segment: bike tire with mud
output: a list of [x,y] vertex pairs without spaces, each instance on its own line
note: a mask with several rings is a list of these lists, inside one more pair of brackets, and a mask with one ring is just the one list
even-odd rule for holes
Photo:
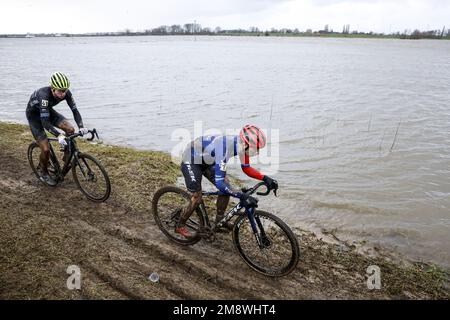
[[[40,150],[39,145],[34,140],[29,146],[28,148],[27,155],[30,167],[37,178],[41,181],[41,173],[38,168],[40,164],[39,161]],[[49,174],[54,181],[58,182],[59,180],[58,175],[55,168],[56,167],[53,163],[52,157],[50,157],[49,160],[48,168]]]
[[[109,197],[111,192],[111,186],[109,177],[105,169],[101,163],[95,158],[89,154],[79,153],[78,156],[78,161],[74,158],[72,165],[72,169],[73,177],[77,185],[77,186],[88,199],[95,202],[102,202],[106,201]],[[86,184],[86,182],[97,182],[100,176],[103,178],[104,184],[101,191],[95,193],[91,190],[88,189],[87,185],[93,186],[93,184]],[[84,179],[84,181],[78,177],[78,171]]]
[[199,209],[195,209],[185,226],[194,233],[194,237],[188,239],[179,235],[174,232],[175,227],[182,209],[190,202],[191,196],[187,191],[173,186],[166,186],[157,190],[153,197],[152,204],[152,213],[155,221],[160,230],[172,241],[178,244],[185,245],[193,245],[202,239],[199,233],[199,229],[205,226],[204,218]]
[[[233,241],[238,252],[242,259],[253,269],[258,272],[267,276],[276,277],[286,276],[294,270],[298,263],[300,255],[300,251],[297,238],[288,225],[275,215],[261,210],[255,210],[254,217],[259,217],[263,226],[265,223],[264,230],[268,240],[268,244],[266,248],[262,249],[259,247],[253,233],[249,219],[246,215],[239,217],[235,223],[233,231]],[[270,267],[269,263],[276,264]],[[272,251],[268,257],[269,249]],[[260,234],[260,229],[258,225],[258,231]]]

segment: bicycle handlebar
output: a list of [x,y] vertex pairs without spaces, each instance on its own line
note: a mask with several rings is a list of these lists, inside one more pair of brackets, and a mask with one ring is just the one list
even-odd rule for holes
[[[91,136],[91,137],[85,140],[92,141],[96,136],[98,140],[99,138],[99,137],[96,129],[95,129],[87,131],[89,132],[87,133],[92,135]],[[77,133],[76,133],[67,137],[67,139],[72,140],[77,137],[82,136],[84,136],[79,132]]]
[[96,129],[94,127],[94,129],[89,131],[89,132],[91,135],[91,137],[86,139],[89,140],[87,141],[91,141],[94,140],[95,136],[98,140],[99,138],[99,137]]
[[[271,190],[268,185],[264,182],[261,182],[249,189],[243,189],[243,191],[249,195],[255,193],[260,196],[265,196],[269,195]],[[262,186],[264,186],[266,187],[266,191],[265,192],[255,192]],[[275,196],[277,196],[277,189],[272,190],[274,191]]]

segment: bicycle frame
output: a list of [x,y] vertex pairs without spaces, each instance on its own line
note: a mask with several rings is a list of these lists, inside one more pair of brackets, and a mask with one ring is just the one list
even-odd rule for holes
[[[239,202],[238,204],[228,211],[224,216],[215,226],[215,228],[219,228],[223,226],[223,225],[234,217],[234,216],[239,214],[239,212],[243,207]],[[211,226],[208,215],[206,209],[205,204],[202,202],[199,207],[207,226],[211,228]],[[207,196],[217,196],[221,194],[222,193],[216,192],[202,192],[202,195]]]
[[[68,156],[65,160],[64,164],[62,169],[51,143],[49,144],[50,146],[50,155],[53,165],[54,165],[57,172],[56,172],[58,179],[62,180],[65,176],[70,170],[71,168],[71,164],[73,157],[77,157],[77,156],[79,152],[74,141],[69,140],[68,143],[67,147],[69,151],[68,152]],[[54,138],[48,138],[49,142],[51,141],[55,141],[57,142],[58,140]]]
[[[254,216],[255,208],[251,207],[244,207],[240,202],[227,212],[224,216],[215,226],[213,231],[218,229],[222,227],[225,223],[231,220],[234,216],[239,215],[239,211],[243,208],[245,209],[245,212],[249,220],[254,234],[257,242],[260,248],[265,247],[263,242],[266,237],[264,229],[259,217]],[[211,228],[211,226],[205,206],[203,202],[202,202],[199,207],[205,221],[207,227]],[[265,184],[263,181],[252,188],[247,192],[250,195],[254,193],[257,189]],[[217,196],[222,194],[219,192],[202,192],[202,195],[207,196]],[[256,193],[259,195],[267,195],[270,193],[270,189],[267,189],[267,191],[263,193]],[[260,232],[261,233],[257,232],[259,227]]]
[[[77,133],[70,136],[66,138],[68,151],[68,156],[65,160],[64,164],[62,169],[51,143],[49,143],[50,149],[50,157],[52,161],[55,166],[56,171],[56,175],[59,181],[62,181],[66,175],[72,167],[72,162],[78,162],[79,160],[78,156],[80,152],[77,145],[75,138],[81,135]],[[94,135],[99,137],[95,129],[91,132],[92,137],[86,140],[93,141]],[[54,142],[58,142],[58,139],[54,138],[48,138],[49,142],[53,141]],[[82,166],[80,168],[84,174]]]

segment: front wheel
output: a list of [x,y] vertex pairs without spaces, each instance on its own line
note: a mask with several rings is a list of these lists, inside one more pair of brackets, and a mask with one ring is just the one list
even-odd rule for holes
[[254,215],[256,222],[256,228],[260,243],[257,242],[249,219],[246,214],[242,216],[236,221],[233,233],[233,240],[238,253],[249,266],[256,271],[265,275],[273,277],[285,276],[292,272],[297,266],[300,254],[297,238],[290,228],[279,218],[272,214],[264,211],[255,210]]
[[80,153],[77,160],[75,157],[72,163],[72,169],[73,177],[78,187],[87,198],[95,202],[104,202],[109,198],[111,190],[110,180],[106,171],[97,159],[87,154]]

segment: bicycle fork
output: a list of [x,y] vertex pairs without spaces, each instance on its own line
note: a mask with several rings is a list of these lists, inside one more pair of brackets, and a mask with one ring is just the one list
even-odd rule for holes
[[[255,208],[246,208],[246,210],[247,216],[249,220],[256,240],[260,249],[263,249],[268,247],[272,244],[270,240],[267,236],[264,229],[260,219],[259,216],[255,216],[254,211],[255,213]],[[259,228],[259,233],[258,231]]]
[[[94,181],[95,183],[95,175],[92,171],[85,159],[80,159],[83,161],[81,162],[77,152],[74,153],[73,162],[73,166],[78,165],[83,176],[87,181]],[[83,163],[84,165],[84,166],[82,165]]]

